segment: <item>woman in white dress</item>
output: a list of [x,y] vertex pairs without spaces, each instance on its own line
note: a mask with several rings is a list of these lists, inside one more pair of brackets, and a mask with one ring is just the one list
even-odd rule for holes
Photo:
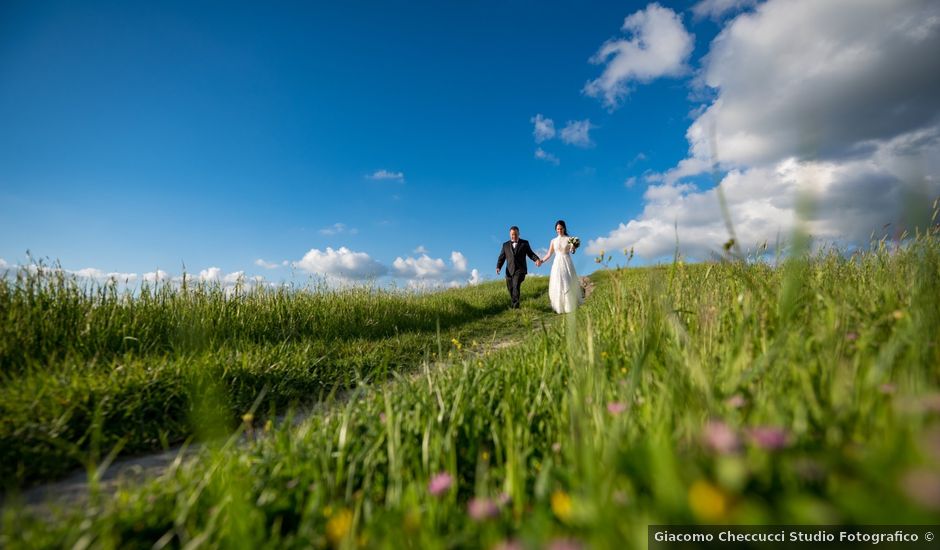
[[583,301],[582,291],[571,255],[575,253],[576,247],[569,243],[569,238],[565,222],[559,219],[555,226],[557,235],[551,242],[547,253],[542,259],[542,264],[555,255],[551,269],[549,285],[549,295],[552,308],[556,313],[566,313],[573,312]]

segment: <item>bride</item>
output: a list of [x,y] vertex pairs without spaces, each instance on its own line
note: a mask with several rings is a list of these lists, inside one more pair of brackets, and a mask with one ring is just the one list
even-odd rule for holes
[[555,228],[557,235],[551,242],[546,255],[541,259],[541,263],[546,262],[553,254],[557,257],[552,265],[549,283],[549,295],[552,308],[556,313],[568,313],[573,311],[584,301],[580,284],[571,255],[575,253],[577,247],[570,243],[566,225],[562,219],[556,222]]

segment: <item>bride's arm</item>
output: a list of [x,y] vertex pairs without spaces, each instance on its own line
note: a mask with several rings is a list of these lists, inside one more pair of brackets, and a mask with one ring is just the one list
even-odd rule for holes
[[547,254],[541,258],[542,263],[543,263],[547,262],[554,252],[553,247],[554,242],[550,242],[550,245],[549,245]]

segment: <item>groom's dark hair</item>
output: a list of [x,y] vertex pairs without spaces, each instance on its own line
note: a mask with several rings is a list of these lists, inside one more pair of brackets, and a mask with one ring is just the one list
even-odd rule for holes
[[520,231],[518,227],[514,225],[510,227],[510,231],[516,230],[514,231],[518,232]]

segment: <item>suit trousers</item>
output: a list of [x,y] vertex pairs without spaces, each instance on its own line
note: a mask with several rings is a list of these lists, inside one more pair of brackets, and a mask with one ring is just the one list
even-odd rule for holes
[[527,273],[517,272],[511,275],[507,274],[506,278],[507,288],[509,292],[511,301],[511,308],[520,308],[521,285]]

